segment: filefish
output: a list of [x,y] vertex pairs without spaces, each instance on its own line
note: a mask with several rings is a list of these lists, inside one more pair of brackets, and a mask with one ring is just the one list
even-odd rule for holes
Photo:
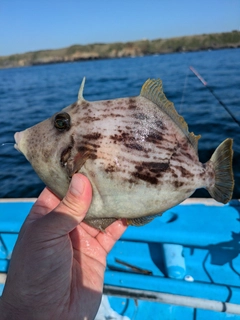
[[103,230],[115,220],[125,218],[129,225],[144,225],[168,209],[180,203],[192,195],[197,188],[206,188],[212,197],[219,202],[226,203],[231,199],[234,185],[232,166],[233,153],[232,148],[233,140],[228,138],[219,145],[208,162],[200,163],[198,155],[198,141],[200,137],[189,132],[188,126],[183,117],[178,114],[173,105],[166,97],[163,91],[161,79],[149,79],[144,83],[139,96],[134,97],[92,102],[85,100],[83,96],[85,77],[80,88],[77,101],[55,114],[50,118],[24,131],[15,134],[15,148],[23,153],[41,179],[55,195],[61,199],[65,196],[72,176],[75,172],[80,172],[87,176],[91,183],[93,190],[93,199],[89,210],[85,218],[86,223],[98,229]]

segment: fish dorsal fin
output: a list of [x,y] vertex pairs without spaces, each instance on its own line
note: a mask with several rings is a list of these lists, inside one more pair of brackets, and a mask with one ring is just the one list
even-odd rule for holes
[[141,90],[140,95],[148,99],[154,103],[173,120],[178,127],[179,127],[189,140],[198,155],[198,140],[199,140],[201,136],[200,135],[196,136],[192,131],[191,134],[188,130],[188,126],[183,117],[178,114],[172,102],[169,101],[166,97],[163,91],[162,85],[162,81],[160,79],[154,80],[156,79],[148,79],[143,85]]
[[86,78],[84,77],[81,84],[78,94],[78,101],[80,102],[86,99],[83,98],[83,92]]

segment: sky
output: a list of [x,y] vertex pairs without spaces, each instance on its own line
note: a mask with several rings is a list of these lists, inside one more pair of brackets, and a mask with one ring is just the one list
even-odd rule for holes
[[154,39],[208,33],[228,32],[234,30],[240,30],[240,0],[0,0],[0,56],[39,50],[63,48],[75,44],[123,42],[145,39]]

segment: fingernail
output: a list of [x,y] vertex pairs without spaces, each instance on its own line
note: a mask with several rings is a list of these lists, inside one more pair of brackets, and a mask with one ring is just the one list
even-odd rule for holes
[[73,176],[70,185],[69,191],[75,196],[79,196],[83,194],[85,187],[85,183],[81,176],[82,175],[76,174],[74,175]]

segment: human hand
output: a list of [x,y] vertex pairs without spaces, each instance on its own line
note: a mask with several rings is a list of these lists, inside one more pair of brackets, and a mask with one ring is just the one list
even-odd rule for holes
[[100,304],[102,293],[104,274],[106,263],[106,257],[109,252],[126,228],[121,220],[115,222],[107,228],[105,234],[82,222],[87,212],[91,202],[92,192],[90,183],[86,177],[80,174],[74,174],[67,196],[61,201],[46,188],[41,194],[34,205],[20,232],[19,237],[14,249],[3,294],[0,303],[0,309],[1,319],[48,320],[94,319]]

